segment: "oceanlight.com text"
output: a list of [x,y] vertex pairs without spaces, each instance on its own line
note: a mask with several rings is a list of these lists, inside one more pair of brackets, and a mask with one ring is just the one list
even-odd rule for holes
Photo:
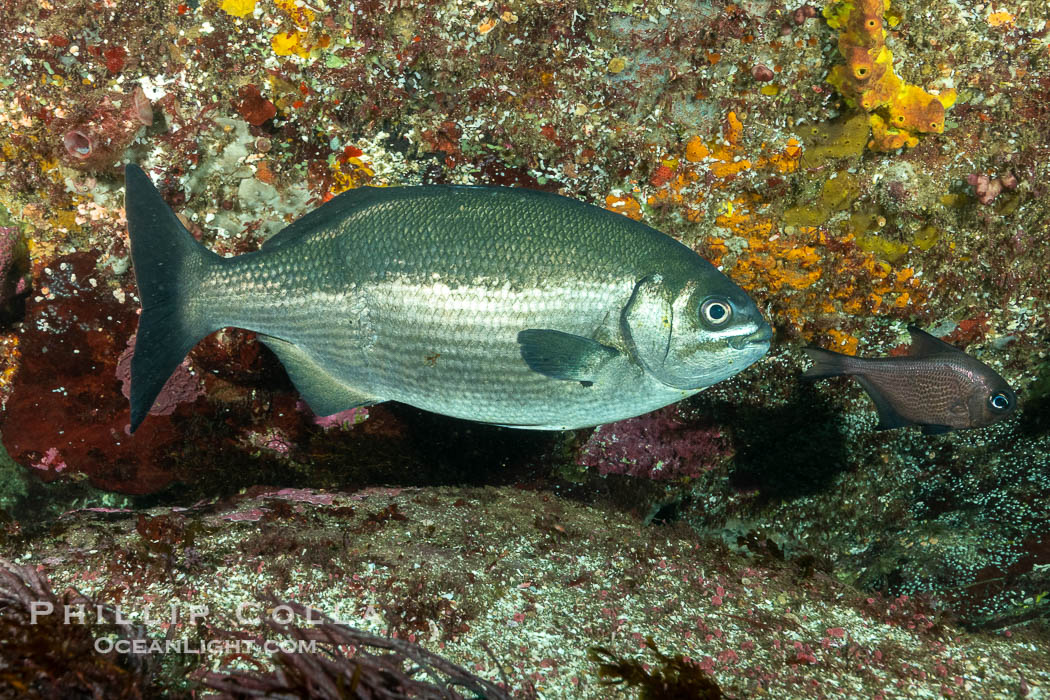
[[215,640],[201,641],[179,640],[113,639],[104,637],[95,640],[94,647],[96,651],[103,654],[113,651],[122,654],[206,654],[213,655],[246,654],[260,651],[267,654],[282,652],[296,654],[316,654],[316,640],[265,640],[258,642],[251,640]]

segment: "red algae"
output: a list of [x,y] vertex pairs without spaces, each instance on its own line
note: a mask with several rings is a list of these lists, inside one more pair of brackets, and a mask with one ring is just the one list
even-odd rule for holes
[[262,96],[257,85],[246,85],[239,90],[236,108],[239,114],[247,121],[254,126],[260,126],[277,115],[277,109],[274,103]]
[[114,74],[121,72],[124,68],[127,57],[127,50],[120,46],[115,46],[103,50],[102,55],[104,59],[106,68],[109,73]]
[[[188,360],[184,360],[168,379],[149,411],[150,415],[171,415],[179,404],[193,401],[204,394],[200,379],[190,371]],[[118,359],[115,375],[121,381],[121,392],[125,398],[131,399],[131,362],[134,352],[136,335],[129,337],[127,346]]]
[[39,278],[39,289],[27,304],[27,317],[33,320],[20,332],[21,363],[12,380],[12,389],[0,422],[5,447],[14,459],[27,464],[48,464],[47,455],[60,456],[70,471],[86,473],[98,486],[145,494],[170,483],[173,464],[170,450],[180,441],[172,426],[154,422],[143,439],[130,440],[125,431],[128,409],[116,378],[117,361],[136,317],[132,304],[118,302],[108,285],[99,284],[93,254],[84,252],[55,259]]
[[693,477],[724,462],[732,455],[732,450],[721,430],[716,426],[702,423],[692,424],[679,416],[677,406],[671,406],[642,416],[599,427],[582,447],[576,459],[582,465],[598,469],[601,474],[621,474],[664,481]]

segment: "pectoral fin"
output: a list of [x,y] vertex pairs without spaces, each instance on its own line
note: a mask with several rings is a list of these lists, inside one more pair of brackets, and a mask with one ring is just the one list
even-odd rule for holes
[[551,329],[527,329],[519,332],[517,336],[522,358],[531,370],[555,379],[579,381],[585,383],[593,382],[601,368],[608,362],[620,354],[616,349],[602,344],[592,339]]
[[384,399],[365,394],[343,384],[329,374],[306,352],[294,344],[279,338],[260,334],[257,338],[275,353],[286,370],[292,382],[312,411],[319,416],[328,416],[353,408],[382,402]]

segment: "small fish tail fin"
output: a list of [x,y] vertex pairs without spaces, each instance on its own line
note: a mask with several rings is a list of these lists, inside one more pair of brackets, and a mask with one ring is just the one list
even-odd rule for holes
[[131,429],[133,433],[145,417],[170,376],[192,348],[214,328],[210,320],[188,302],[202,281],[206,269],[222,259],[197,242],[165,202],[144,171],[136,165],[128,164],[125,169],[126,183],[125,206],[134,269],[142,307],[131,365]]
[[812,346],[803,348],[813,363],[801,376],[805,379],[816,379],[851,374],[855,371],[851,364],[854,359],[850,356]]

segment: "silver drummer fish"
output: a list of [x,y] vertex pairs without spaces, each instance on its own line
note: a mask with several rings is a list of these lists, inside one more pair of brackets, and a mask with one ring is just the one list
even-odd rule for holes
[[747,294],[692,250],[659,231],[615,213],[551,193],[514,188],[454,186],[360,188],[341,194],[274,235],[258,251],[226,259],[206,249],[185,229],[138,165],[126,166],[126,214],[142,310],[131,368],[131,429],[138,428],[171,373],[202,338],[226,326],[251,330],[276,354],[311,411],[322,416],[391,399],[452,417],[521,428],[558,430],[592,426],[642,414],[688,397],[743,370],[768,352],[772,330]]

